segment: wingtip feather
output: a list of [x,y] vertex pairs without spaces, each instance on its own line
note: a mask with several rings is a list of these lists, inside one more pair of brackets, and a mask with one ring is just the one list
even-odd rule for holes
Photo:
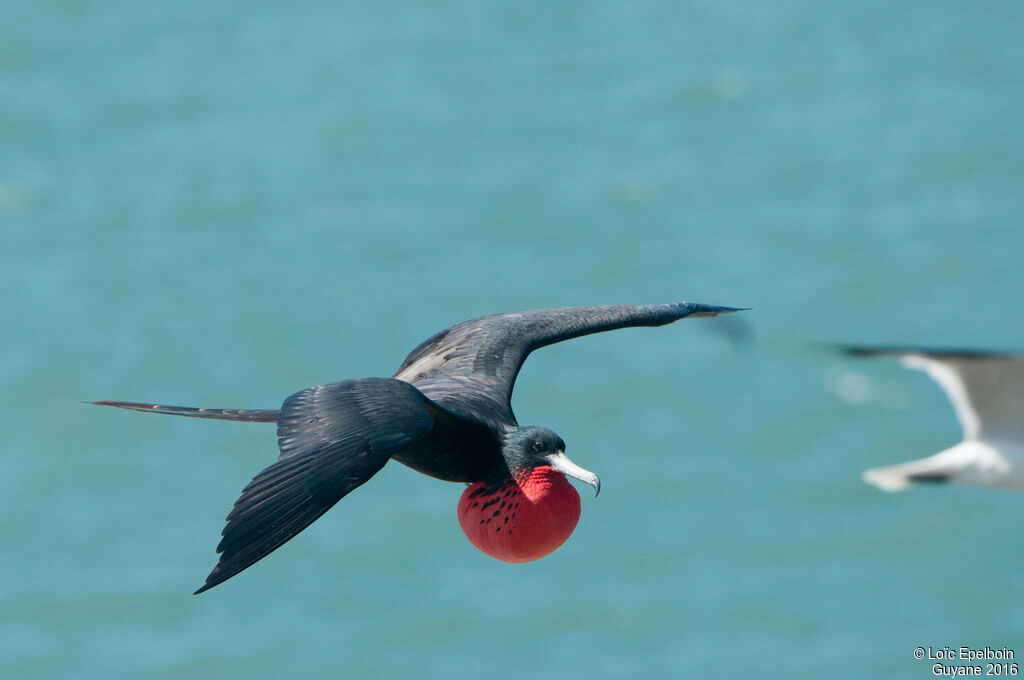
[[687,316],[696,317],[713,317],[718,315],[751,310],[749,307],[734,307],[696,303],[682,303],[688,310]]
[[864,482],[872,485],[883,491],[891,493],[906,490],[911,486],[911,482],[906,474],[889,466],[888,468],[874,468],[866,470],[862,473],[862,479]]

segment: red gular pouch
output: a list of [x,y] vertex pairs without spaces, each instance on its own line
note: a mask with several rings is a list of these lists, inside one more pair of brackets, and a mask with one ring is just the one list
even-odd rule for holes
[[546,465],[526,470],[498,485],[477,482],[469,486],[462,494],[457,509],[460,526],[471,543],[487,555],[506,562],[518,563],[536,560],[552,552],[564,543],[574,531],[581,513],[580,496],[563,474]]

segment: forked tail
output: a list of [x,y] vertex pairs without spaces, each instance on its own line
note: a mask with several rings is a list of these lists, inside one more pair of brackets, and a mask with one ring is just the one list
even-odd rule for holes
[[249,409],[219,409],[187,407],[119,401],[94,401],[87,402],[95,405],[116,407],[136,411],[190,417],[237,421],[260,422],[277,422],[281,411],[274,409],[257,410]]

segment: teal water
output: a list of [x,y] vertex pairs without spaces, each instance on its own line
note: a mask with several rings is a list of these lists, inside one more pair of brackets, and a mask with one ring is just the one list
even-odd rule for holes
[[[1021,494],[949,487],[888,496],[859,482],[862,468],[926,456],[960,436],[945,398],[928,379],[889,362],[850,363],[819,348],[821,341],[918,343],[1024,349],[1021,317],[1024,192],[1024,11],[1018,3],[668,3],[347,3],[111,3],[4,2],[0,46],[0,363],[3,387],[0,493],[0,677],[13,678],[894,677],[930,677],[931,663],[913,658],[915,646],[1005,645],[1024,655]],[[445,326],[477,315],[537,307],[677,300],[743,305],[755,343],[730,343],[730,328],[702,319],[590,337],[538,351],[521,373],[514,403],[520,422],[550,425],[566,439],[570,456],[603,479],[600,498],[584,494],[582,522],[564,548],[536,563],[510,566],[485,557],[464,540],[454,516],[459,489],[392,464],[299,537],[246,573],[197,598],[190,595],[212,567],[223,518],[247,479],[277,456],[273,427],[153,417],[85,406],[80,400],[121,399],[225,407],[272,408],[297,389],[345,377],[391,374],[411,347]],[[841,388],[853,379],[868,386],[862,401]]]

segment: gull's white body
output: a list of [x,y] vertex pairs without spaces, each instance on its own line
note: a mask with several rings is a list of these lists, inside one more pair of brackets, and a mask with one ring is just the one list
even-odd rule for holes
[[1024,356],[1004,354],[939,350],[850,348],[849,353],[860,355],[898,355],[906,368],[925,371],[943,388],[950,400],[963,430],[963,441],[932,456],[902,464],[866,470],[862,479],[886,491],[900,491],[919,481],[945,481],[961,484],[1024,491]]

